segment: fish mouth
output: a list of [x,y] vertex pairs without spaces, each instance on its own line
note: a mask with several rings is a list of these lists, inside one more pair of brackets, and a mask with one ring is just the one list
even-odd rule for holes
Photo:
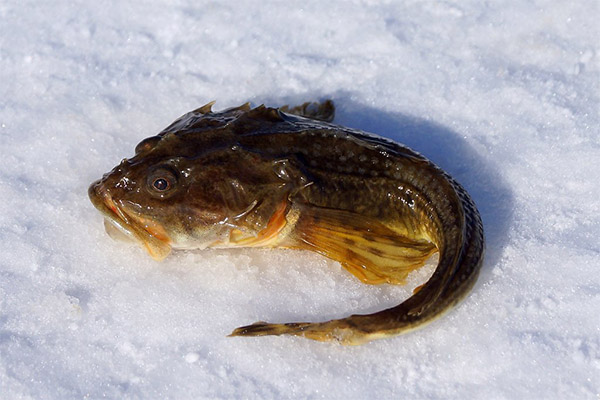
[[110,236],[114,237],[115,231],[123,237],[137,241],[155,260],[160,261],[164,259],[171,251],[170,241],[164,230],[161,226],[130,211],[115,202],[108,191],[103,188],[102,181],[99,180],[91,184],[87,192],[92,203],[105,217],[105,227]]

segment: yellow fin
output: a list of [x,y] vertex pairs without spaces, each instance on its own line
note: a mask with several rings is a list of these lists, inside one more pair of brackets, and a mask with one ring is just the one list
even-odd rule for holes
[[420,238],[411,238],[401,234],[373,219],[352,212],[309,206],[303,206],[301,212],[301,216],[296,227],[295,234],[296,243],[294,247],[312,250],[340,262],[342,266],[364,283],[373,284],[389,283],[394,284],[404,284],[407,276],[412,271],[422,266],[425,262],[437,249],[433,243]]

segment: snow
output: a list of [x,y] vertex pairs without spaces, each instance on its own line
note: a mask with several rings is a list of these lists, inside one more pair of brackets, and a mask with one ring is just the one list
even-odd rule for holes
[[[501,398],[600,398],[600,131],[600,6],[597,1],[354,1],[135,1],[3,1],[0,5],[0,229],[3,256],[0,260],[0,399],[128,398],[132,399],[265,398]],[[335,263],[310,253],[258,250],[180,252],[157,264],[140,250],[111,240],[104,231],[102,218],[87,199],[87,186],[129,155],[142,138],[153,135],[183,113],[215,99],[217,110],[249,101],[271,105],[293,104],[331,96],[339,107],[336,122],[398,140],[425,154],[464,184],[480,207],[487,235],[487,259],[473,293],[451,313],[420,331],[351,348],[290,337],[226,338],[234,327],[256,321],[324,320],[399,304],[432,269],[417,272],[407,287],[374,287],[361,284]]]

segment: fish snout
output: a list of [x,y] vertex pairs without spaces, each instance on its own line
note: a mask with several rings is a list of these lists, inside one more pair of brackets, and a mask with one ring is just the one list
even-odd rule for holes
[[103,209],[102,205],[104,205],[104,198],[106,197],[106,193],[102,188],[103,179],[98,179],[91,184],[88,189],[88,196],[95,207],[101,210]]

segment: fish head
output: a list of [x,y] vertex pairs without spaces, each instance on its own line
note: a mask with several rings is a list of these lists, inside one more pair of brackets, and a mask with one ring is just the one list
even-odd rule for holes
[[104,214],[106,231],[114,238],[126,238],[135,240],[144,247],[154,259],[161,260],[167,256],[172,248],[189,249],[212,247],[228,247],[233,236],[237,239],[255,236],[268,225],[270,218],[286,200],[291,187],[290,176],[285,169],[285,161],[273,159],[222,141],[212,145],[194,140],[195,136],[165,135],[147,138],[137,146],[135,156],[122,162],[89,187],[89,196],[94,206]]

